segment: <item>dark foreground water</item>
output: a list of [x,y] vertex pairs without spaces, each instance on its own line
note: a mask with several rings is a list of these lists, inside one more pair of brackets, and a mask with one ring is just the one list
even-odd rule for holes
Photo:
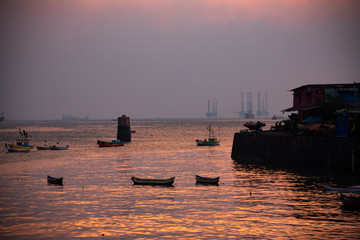
[[[109,121],[69,122],[4,122],[0,124],[0,239],[189,239],[332,239],[360,239],[360,212],[342,209],[337,193],[324,193],[321,183],[332,178],[304,176],[285,171],[238,164],[230,158],[233,134],[243,128],[241,120],[213,120],[212,123],[221,142],[221,146],[211,147],[196,147],[195,139],[207,137],[206,125],[210,122],[206,120],[160,120],[158,121],[131,121],[132,129],[136,130],[131,142],[122,147],[114,148],[97,148],[96,139],[109,140],[116,138],[117,122]],[[19,128],[27,130],[33,137],[33,143],[42,145],[44,139],[50,139],[53,143],[57,141],[71,148],[67,151],[32,151],[28,153],[6,153],[4,145],[4,141],[11,141],[17,136]],[[176,177],[174,187],[145,186],[133,185],[130,176],[162,178]],[[195,185],[195,174],[207,176],[220,176],[219,186]],[[64,186],[47,185],[46,175],[64,178]]]

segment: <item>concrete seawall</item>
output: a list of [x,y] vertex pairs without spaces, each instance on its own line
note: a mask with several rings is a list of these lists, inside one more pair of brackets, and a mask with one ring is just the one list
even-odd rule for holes
[[255,163],[263,163],[272,165],[278,167],[302,168],[321,169],[327,171],[337,171],[353,173],[360,173],[360,142],[349,138],[318,136],[294,135],[269,132],[261,132],[259,133],[235,133],[234,137],[231,157],[238,162]]

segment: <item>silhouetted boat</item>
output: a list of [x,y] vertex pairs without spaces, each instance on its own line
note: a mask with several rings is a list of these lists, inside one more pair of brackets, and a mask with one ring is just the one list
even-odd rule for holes
[[220,177],[211,178],[209,177],[205,177],[197,175],[195,176],[196,182],[197,183],[213,184],[218,184]]
[[44,143],[45,141],[45,145],[43,146],[36,146],[37,150],[50,150],[50,146],[47,146],[47,144],[49,140],[45,140]]
[[53,184],[62,185],[63,183],[63,177],[58,178],[52,177],[48,175],[47,177],[47,181],[49,184]]
[[329,191],[334,191],[346,193],[347,191],[348,193],[355,192],[359,192],[360,194],[360,185],[346,186],[331,184],[324,184],[324,188]]
[[118,140],[106,141],[104,141],[98,140],[97,143],[99,146],[100,147],[111,147],[124,146],[124,143],[120,140],[116,139]]
[[259,121],[255,122],[249,121],[251,122],[247,122],[244,124],[242,125],[248,128],[248,129],[253,131],[257,131],[261,130],[262,127],[266,126],[266,124]]
[[131,177],[131,181],[132,180],[134,184],[149,185],[172,185],[174,182],[175,177],[174,177],[167,179],[148,179],[133,177]]
[[219,141],[214,134],[213,130],[211,126],[211,124],[210,124],[206,127],[209,132],[209,137],[208,139],[200,140],[198,139],[196,140],[197,146],[215,146],[219,145]]
[[349,208],[360,209],[360,197],[351,196],[349,195],[345,195],[341,193],[340,199],[342,202],[344,207]]
[[36,146],[37,150],[50,150],[50,146]]

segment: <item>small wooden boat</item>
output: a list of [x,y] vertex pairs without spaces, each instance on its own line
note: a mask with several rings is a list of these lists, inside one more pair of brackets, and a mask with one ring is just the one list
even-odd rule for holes
[[50,146],[50,150],[68,150],[69,146],[70,145],[64,146],[60,146],[52,145],[54,146]]
[[344,207],[348,208],[359,209],[360,209],[360,197],[358,197],[351,195],[345,195],[341,193],[340,199],[342,202]]
[[63,177],[58,178],[52,177],[48,175],[47,177],[47,181],[49,184],[53,184],[62,185],[63,183]]
[[346,186],[331,184],[324,184],[325,191],[326,190],[331,191],[335,191],[344,193],[359,192],[360,194],[360,185]]
[[45,140],[44,142],[45,142],[44,146],[36,146],[37,150],[50,150],[50,146],[47,145],[47,144],[49,140]]
[[99,146],[100,147],[111,147],[124,146],[124,145],[123,141],[122,141],[118,139],[116,140],[108,141],[104,141],[98,140],[97,143]]
[[149,185],[172,185],[174,182],[175,177],[170,178],[166,179],[148,179],[133,177],[131,177],[131,181],[132,180],[134,184]]
[[196,183],[211,184],[218,184],[220,177],[211,178],[209,177],[205,177],[197,175],[195,176],[196,182]]
[[253,131],[261,131],[262,127],[266,126],[266,124],[259,121],[255,122],[249,121],[251,122],[246,122],[246,123],[242,125],[246,127],[250,130]]
[[210,123],[207,127],[207,129],[209,132],[209,137],[208,139],[200,140],[198,139],[196,140],[197,146],[217,146],[219,145],[219,141],[214,134],[214,132],[211,126],[211,124]]
[[50,150],[50,146],[36,146],[37,150]]

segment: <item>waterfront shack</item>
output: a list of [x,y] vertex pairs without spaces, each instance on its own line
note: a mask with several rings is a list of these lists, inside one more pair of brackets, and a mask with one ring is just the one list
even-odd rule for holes
[[[290,119],[285,121],[284,128],[272,128],[272,131],[262,132],[238,132],[234,134],[233,144],[231,157],[238,162],[269,164],[273,166],[296,169],[306,169],[332,171],[351,173],[360,173],[360,113],[357,109],[359,104],[359,98],[358,91],[360,84],[338,84],[306,85],[292,90],[294,93],[293,106],[283,111],[298,111],[298,114],[293,114]],[[352,114],[351,123],[344,126],[345,119],[340,117],[344,115],[344,111]],[[347,134],[337,135],[336,127],[340,129],[340,125]],[[338,106],[351,108],[351,110],[338,110]],[[310,118],[318,120],[315,122],[303,121]]]

